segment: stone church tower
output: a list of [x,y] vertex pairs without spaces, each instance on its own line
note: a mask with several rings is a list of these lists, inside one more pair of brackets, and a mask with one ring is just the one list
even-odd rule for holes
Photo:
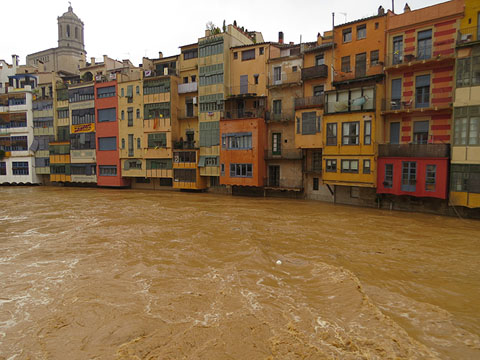
[[58,47],[45,50],[27,55],[26,61],[27,65],[37,67],[40,72],[61,72],[69,74],[79,74],[79,68],[86,67],[86,53],[84,43],[84,24],[74,12],[72,6],[70,5],[67,12],[57,18],[58,26]]

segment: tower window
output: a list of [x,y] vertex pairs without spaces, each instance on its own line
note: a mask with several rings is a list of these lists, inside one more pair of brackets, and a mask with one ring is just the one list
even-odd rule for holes
[[69,37],[70,37],[70,25],[67,25],[66,32],[66,36]]
[[75,38],[78,39],[78,27],[75,27]]

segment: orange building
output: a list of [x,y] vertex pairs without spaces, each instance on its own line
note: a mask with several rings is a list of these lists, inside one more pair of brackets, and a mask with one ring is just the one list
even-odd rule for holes
[[447,198],[449,147],[451,140],[452,109],[455,61],[455,41],[464,6],[463,0],[454,0],[413,11],[406,5],[402,15],[389,12],[387,22],[387,54],[385,67],[386,79],[386,97],[383,109],[385,124],[382,144],[379,149],[377,193],[426,197]]

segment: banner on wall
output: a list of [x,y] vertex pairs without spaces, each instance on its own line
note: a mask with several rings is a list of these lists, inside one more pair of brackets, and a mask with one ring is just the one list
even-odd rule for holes
[[94,123],[90,123],[88,124],[84,124],[72,125],[71,128],[71,133],[74,134],[79,133],[83,133],[94,132],[95,130],[95,125]]

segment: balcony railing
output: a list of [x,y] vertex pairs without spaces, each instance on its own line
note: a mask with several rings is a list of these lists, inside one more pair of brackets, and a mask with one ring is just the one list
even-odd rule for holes
[[195,141],[176,141],[173,143],[174,149],[178,150],[185,149],[187,150],[196,149],[199,147],[195,147]]
[[379,144],[378,149],[379,157],[424,157],[433,158],[437,157],[448,158],[450,154],[450,144]]
[[194,92],[198,91],[198,83],[196,82],[190,82],[192,83],[187,83],[179,84],[178,87],[178,92],[179,94],[186,93]]
[[410,65],[421,62],[432,61],[437,61],[441,60],[454,58],[455,55],[454,52],[447,54],[435,54],[431,47],[420,49],[416,48],[416,53],[412,54],[395,53],[391,53],[386,56],[386,67],[395,66]]
[[324,97],[325,96],[322,95],[318,96],[306,97],[300,98],[296,98],[295,101],[295,109],[307,108],[314,107],[323,106],[324,104]]
[[322,64],[324,65],[319,65],[302,69],[301,73],[301,77],[303,81],[304,80],[319,78],[327,78],[328,76],[328,69],[327,65]]
[[423,111],[427,109],[432,110],[450,108],[450,103],[446,102],[447,103],[440,103],[432,104],[431,99],[428,102],[416,104],[414,98],[412,97],[408,99],[382,99],[382,111],[386,111],[391,112],[389,111],[397,112],[406,111],[423,110]]
[[270,74],[269,77],[269,87],[279,86],[286,85],[291,85],[300,84],[301,80],[301,74],[300,70],[295,72],[288,73],[274,74]]
[[163,71],[155,70],[144,70],[144,76],[145,78],[149,77],[162,76],[166,76],[173,75],[177,76],[178,74],[177,69],[169,68],[164,68]]
[[221,112],[221,118],[225,120],[232,119],[255,118],[264,118],[265,116],[265,109],[261,108],[242,108],[240,109],[227,109]]
[[457,45],[467,44],[472,42],[479,41],[480,39],[480,23],[479,26],[460,29],[458,32],[457,37]]
[[303,158],[303,154],[301,149],[281,149],[279,152],[271,150],[265,150],[265,160],[277,160],[281,159],[292,160],[300,160]]
[[295,118],[295,113],[294,109],[285,109],[287,110],[282,110],[282,112],[280,113],[276,113],[272,111],[268,112],[265,113],[265,118],[267,122],[284,122],[293,121]]
[[227,96],[231,97],[236,96],[258,96],[257,89],[259,89],[259,85],[255,84],[244,84],[246,85],[235,86],[229,87],[228,90]]

